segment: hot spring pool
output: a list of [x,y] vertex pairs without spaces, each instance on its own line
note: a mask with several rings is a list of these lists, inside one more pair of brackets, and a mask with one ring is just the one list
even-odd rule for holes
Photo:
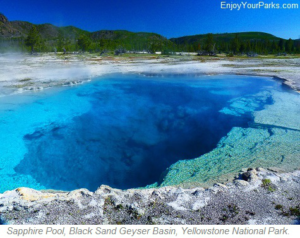
[[156,182],[156,185],[169,185],[187,182],[206,182],[245,167],[254,166],[276,166],[291,169],[299,167],[300,149],[300,127],[299,123],[300,113],[300,97],[276,80],[262,77],[234,76],[171,76],[112,75],[98,78],[91,82],[73,87],[55,88],[37,92],[29,92],[0,98],[0,165],[1,183],[0,192],[18,187],[29,187],[37,189],[47,189],[70,190],[80,188],[87,188],[93,191],[102,184],[122,189],[145,186]]

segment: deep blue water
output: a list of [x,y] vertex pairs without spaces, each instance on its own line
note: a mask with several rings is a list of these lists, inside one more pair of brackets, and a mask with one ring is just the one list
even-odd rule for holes
[[[273,103],[271,99],[257,101],[242,114],[238,116],[219,112],[224,108],[230,105],[230,100],[243,96],[251,97],[258,92],[270,89],[281,89],[281,83],[267,78],[239,76],[179,76],[149,77],[133,75],[112,75],[97,79],[89,83],[71,88],[56,89],[45,93],[37,93],[33,95],[27,95],[26,103],[18,102],[13,109],[1,111],[5,125],[0,128],[0,133],[8,129],[19,131],[13,135],[21,140],[16,145],[0,142],[0,146],[13,156],[12,162],[0,169],[2,176],[7,176],[6,180],[11,188],[19,186],[21,182],[30,187],[68,190],[80,188],[87,188],[93,191],[102,184],[122,189],[143,186],[160,181],[162,175],[166,168],[179,160],[195,158],[214,149],[220,139],[228,133],[232,127],[247,127],[252,120],[251,112],[255,110],[261,110],[265,104]],[[5,161],[6,155],[1,155],[0,160]],[[5,173],[5,168],[10,172]],[[9,136],[5,139],[10,141]]]

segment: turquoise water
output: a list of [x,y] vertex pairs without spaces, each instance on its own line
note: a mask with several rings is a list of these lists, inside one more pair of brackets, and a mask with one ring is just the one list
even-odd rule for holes
[[144,186],[157,182],[161,184],[164,172],[168,167],[180,160],[191,160],[214,150],[233,128],[247,128],[254,123],[254,113],[261,111],[267,106],[274,103],[272,92],[293,94],[279,82],[270,78],[239,76],[218,76],[168,75],[151,77],[138,75],[111,75],[98,78],[91,82],[73,87],[55,88],[39,92],[29,92],[0,98],[0,172],[2,180],[0,192],[23,186],[39,189],[49,189],[70,190],[80,188],[87,188],[93,191],[102,184],[123,189]]

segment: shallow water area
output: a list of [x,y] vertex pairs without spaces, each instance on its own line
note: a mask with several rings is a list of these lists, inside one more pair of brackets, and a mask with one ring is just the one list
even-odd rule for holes
[[[295,158],[299,155],[300,141],[299,109],[300,97],[277,81],[269,78],[225,75],[212,76],[178,75],[147,76],[126,74],[103,76],[85,84],[72,87],[61,87],[38,92],[27,92],[0,98],[0,172],[2,179],[0,192],[18,187],[29,187],[39,189],[47,189],[70,190],[80,188],[87,188],[93,191],[102,184],[122,189],[145,186],[157,182],[157,185],[171,185],[188,182],[204,182],[215,179],[223,175],[251,165],[278,166],[285,165],[284,160],[289,159],[289,169],[296,168],[298,162]],[[275,146],[277,154],[270,151],[271,146]],[[253,148],[259,145],[260,154]],[[281,164],[275,159],[281,155]],[[255,146],[247,151],[252,142]]]

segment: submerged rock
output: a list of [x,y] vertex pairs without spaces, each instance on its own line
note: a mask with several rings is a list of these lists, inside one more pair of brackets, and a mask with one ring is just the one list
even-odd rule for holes
[[[277,168],[277,171],[293,171],[299,167],[300,159],[300,122],[299,118],[300,112],[300,99],[299,94],[270,91],[265,94],[261,93],[261,97],[253,98],[253,105],[258,100],[264,100],[271,96],[274,103],[267,106],[262,110],[252,112],[255,124],[250,124],[248,128],[234,127],[226,136],[221,139],[216,148],[200,157],[192,160],[180,161],[170,166],[161,184],[163,186],[181,184],[196,184],[204,186],[210,186],[222,177],[227,176],[227,179],[232,180],[237,172],[246,167],[254,167]],[[252,99],[251,98],[237,99],[231,104],[230,108],[231,112],[239,111],[238,115],[254,110],[244,104],[249,105]],[[242,175],[246,181],[253,181],[257,180],[256,175],[250,171],[247,172]],[[289,101],[288,105],[284,102]]]

